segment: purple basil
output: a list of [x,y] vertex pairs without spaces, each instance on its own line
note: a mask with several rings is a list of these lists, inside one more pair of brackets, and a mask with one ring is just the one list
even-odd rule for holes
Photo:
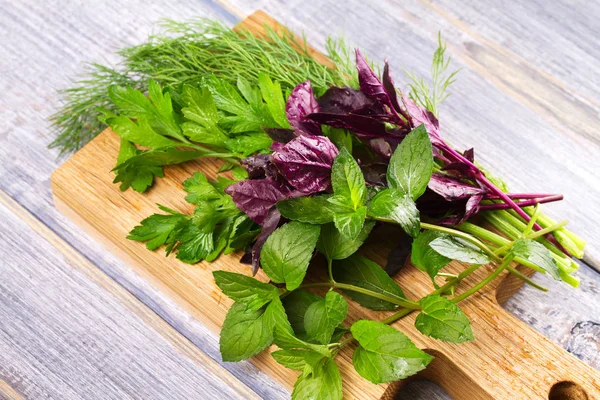
[[263,128],[268,135],[274,142],[283,143],[287,143],[292,140],[297,136],[294,131],[290,129],[280,128]]
[[302,193],[309,194],[319,192],[327,189],[330,185],[330,181],[331,167],[338,151],[334,144],[326,136],[300,136],[287,144],[280,150],[274,153],[272,156],[273,161],[281,174],[289,183],[293,187]]
[[263,246],[267,239],[275,230],[280,222],[281,216],[279,212],[276,207],[272,207],[267,213],[263,221],[263,227],[261,231],[258,235],[254,244],[251,251],[251,258],[252,270],[254,276],[257,272],[260,265],[260,254]]
[[464,200],[476,195],[483,195],[486,191],[480,188],[467,184],[456,178],[438,173],[433,173],[428,185],[429,189],[443,197],[447,201]]
[[256,154],[258,155],[251,156],[241,160],[241,164],[247,169],[249,179],[261,179],[267,177],[276,178],[278,173],[277,169],[271,160],[271,155],[267,154]]
[[320,112],[331,114],[347,114],[356,110],[372,107],[375,103],[362,92],[352,88],[346,87],[331,87],[317,100],[320,107]]
[[307,119],[307,115],[320,111],[318,103],[314,96],[310,81],[306,81],[296,86],[291,93],[286,104],[286,115],[289,122],[298,135],[322,135],[321,128],[319,124]]
[[446,143],[441,138],[439,131],[439,123],[434,114],[427,110],[418,106],[414,101],[403,95],[402,100],[410,117],[410,121],[413,127],[416,127],[422,124],[424,124],[426,128],[433,145],[443,148],[447,147]]
[[289,189],[277,181],[271,178],[259,179],[241,181],[227,187],[226,193],[231,195],[238,209],[242,211],[251,219],[259,225],[263,225],[268,212],[277,202],[286,198],[290,193]]

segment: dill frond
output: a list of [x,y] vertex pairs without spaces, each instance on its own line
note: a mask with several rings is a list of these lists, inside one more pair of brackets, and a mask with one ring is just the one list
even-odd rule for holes
[[148,79],[152,78],[161,85],[176,89],[183,83],[194,83],[211,74],[234,85],[239,77],[252,81],[257,79],[262,71],[280,83],[283,89],[290,89],[309,78],[316,93],[322,93],[331,85],[352,85],[355,74],[349,51],[342,40],[328,40],[328,56],[337,64],[335,69],[324,67],[308,55],[306,40],[298,41],[290,34],[281,35],[268,28],[266,37],[258,38],[247,32],[235,32],[222,23],[204,19],[200,19],[189,22],[162,21],[160,33],[150,37],[146,43],[120,50],[118,54],[123,58],[122,63],[115,68],[94,64],[86,79],[77,82],[75,87],[61,92],[64,100],[64,106],[50,118],[57,136],[50,146],[61,150],[61,154],[75,151],[97,135],[106,126],[97,119],[99,107],[111,109],[106,89],[111,85],[131,86],[142,91],[147,90]]
[[434,115],[438,116],[438,106],[449,97],[448,88],[456,80],[456,76],[459,70],[447,73],[451,60],[451,56],[445,57],[446,46],[441,37],[441,31],[438,34],[438,47],[434,53],[431,68],[431,86],[421,77],[407,71],[404,72],[412,82],[409,85],[410,91],[409,96],[413,101],[432,112]]

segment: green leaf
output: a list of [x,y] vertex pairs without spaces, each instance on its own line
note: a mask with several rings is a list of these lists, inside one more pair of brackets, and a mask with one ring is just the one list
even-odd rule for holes
[[346,300],[339,294],[333,291],[329,291],[324,298],[310,305],[306,312],[304,320],[304,325],[309,338],[317,341],[322,344],[329,344],[334,331],[338,325],[344,321],[348,310],[348,306]]
[[344,129],[339,129],[326,126],[322,127],[324,133],[336,146],[339,149],[345,148],[349,153],[352,153],[353,144],[352,143],[352,134],[348,131]]
[[[148,93],[153,106],[153,112],[148,116],[151,126],[159,133],[165,135],[170,136],[179,140],[185,140],[184,136],[182,135],[179,123],[176,119],[173,108],[169,92],[164,92],[158,83],[151,79],[150,78]],[[139,119],[139,115],[135,118]]]
[[200,89],[190,85],[185,85],[183,89],[183,100],[186,106],[181,109],[186,119],[193,121],[205,128],[214,128],[218,129],[216,126],[220,118],[212,95],[207,88],[202,88]]
[[326,224],[321,227],[321,234],[316,248],[330,260],[341,260],[349,257],[356,252],[368,237],[375,224],[375,221],[366,221],[361,231],[354,240],[349,240],[338,231],[334,224]]
[[433,240],[429,244],[431,248],[440,254],[451,259],[471,264],[486,264],[490,262],[488,255],[484,253],[479,249],[473,245],[459,238],[448,235],[444,235]]
[[111,85],[108,89],[108,94],[111,100],[119,109],[119,113],[123,116],[129,118],[136,118],[141,115],[149,115],[152,111],[152,106],[150,100],[142,92],[129,87],[123,87],[116,85]]
[[207,227],[205,227],[196,223],[189,223],[181,230],[178,236],[179,243],[177,247],[177,258],[183,262],[191,264],[194,264],[206,258],[214,249],[213,233],[214,225]]
[[230,362],[235,362],[247,359],[259,353],[270,345],[273,340],[273,326],[270,322],[270,319],[265,317],[265,309],[254,310],[247,308],[245,304],[239,303],[234,303],[227,313],[220,335],[220,350],[223,361]]
[[308,336],[304,324],[304,320],[306,312],[310,305],[322,299],[322,298],[314,293],[303,290],[295,290],[283,298],[282,302],[290,324],[296,336],[303,340],[308,340]]
[[213,200],[220,199],[223,195],[211,184],[203,173],[195,172],[192,176],[184,181],[183,184],[184,189],[188,194],[185,198],[186,201],[192,204],[197,204],[202,201]]
[[333,219],[335,226],[339,231],[347,240],[354,241],[358,236],[363,228],[366,219],[367,209],[365,206],[360,206],[356,211],[350,212],[336,212]]
[[216,146],[225,146],[225,145],[229,139],[222,131],[216,127],[214,128],[208,128],[197,123],[193,122],[186,122],[181,125],[183,132],[183,134],[193,141],[196,142]]
[[182,214],[173,212],[167,215],[155,214],[141,221],[141,225],[135,227],[128,235],[126,239],[143,242],[147,242],[146,246],[149,250],[153,250],[165,244],[168,244],[174,241],[178,233],[178,230],[188,221],[188,217]]
[[342,148],[334,160],[332,167],[331,177],[334,194],[348,199],[350,204],[355,211],[365,204],[367,197],[367,190],[363,174],[356,161],[346,148]]
[[425,335],[441,340],[456,343],[461,343],[475,340],[471,327],[469,319],[457,305],[448,299],[438,295],[430,295],[421,299],[420,302],[422,309],[421,313],[416,317],[415,326],[419,331]]
[[307,370],[312,373],[316,365],[324,358],[323,355],[311,350],[305,349],[293,349],[291,350],[279,350],[272,353],[271,354],[278,363],[286,367],[294,370],[303,371]]
[[403,194],[400,190],[394,189],[384,189],[376,195],[371,200],[369,207],[369,215],[376,218],[386,218],[391,219],[400,225],[406,233],[413,237],[417,236],[420,230],[420,218],[418,210],[415,203],[410,196]]
[[430,243],[437,238],[445,236],[442,233],[429,230],[425,230],[418,235],[412,243],[411,260],[412,264],[429,275],[432,280],[436,277],[440,270],[448,264],[451,260],[451,259],[442,255],[430,247]]
[[302,374],[296,381],[292,395],[292,400],[341,400],[343,395],[342,392],[342,379],[337,365],[333,359],[323,361],[311,374]]
[[112,130],[120,136],[121,138],[140,145],[155,149],[182,145],[178,142],[161,135],[154,130],[150,125],[147,117],[140,115],[137,119],[137,123],[124,116],[120,116],[108,119],[108,123]]
[[243,158],[254,153],[267,151],[273,143],[272,139],[264,132],[251,132],[247,134],[237,136],[228,140],[225,145],[229,150],[240,154]]
[[392,155],[388,168],[387,175],[388,185],[393,188],[398,189],[401,193],[409,195],[414,200],[418,199],[425,191],[430,180],[433,169],[433,156],[431,143],[424,125],[420,125],[409,133],[399,145]]
[[512,251],[515,256],[522,258],[538,266],[546,271],[556,280],[561,280],[560,272],[555,260],[552,256],[549,250],[540,243],[536,241],[528,239],[519,239],[513,244]]
[[259,86],[263,98],[272,117],[281,128],[289,128],[290,126],[286,116],[286,105],[280,84],[271,80],[267,74],[261,72],[258,77]]
[[375,384],[390,382],[400,380],[417,373],[425,368],[433,358],[415,346],[407,336],[392,327],[376,321],[360,320],[352,325],[351,332],[360,345],[353,354],[353,363],[356,370],[361,376]]
[[[349,258],[334,263],[333,274],[336,282],[350,284],[393,297],[400,299],[406,299],[402,290],[393,279],[389,277],[385,271],[377,264],[368,259],[357,254]],[[351,291],[344,291],[350,298],[365,307],[375,310],[393,310],[399,307],[395,304],[363,294]]]
[[250,310],[257,310],[272,300],[275,296],[279,296],[277,288],[269,284],[261,282],[251,277],[235,273],[223,271],[214,271],[213,274],[216,283],[225,295],[237,302],[245,304]]
[[282,216],[291,220],[305,223],[321,225],[333,221],[333,206],[328,200],[331,196],[329,195],[310,196],[293,198],[281,201],[277,203],[277,207]]
[[302,283],[320,233],[320,227],[315,225],[305,224],[293,221],[286,224],[280,227],[271,234],[263,246],[261,253],[261,264],[265,272],[274,283],[286,283],[287,290],[294,290]]

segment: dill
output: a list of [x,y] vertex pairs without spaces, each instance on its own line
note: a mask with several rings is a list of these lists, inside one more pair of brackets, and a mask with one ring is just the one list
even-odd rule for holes
[[432,112],[434,115],[438,116],[438,106],[450,96],[447,90],[454,81],[459,70],[447,73],[451,60],[451,56],[445,57],[446,45],[442,40],[441,31],[438,35],[438,47],[434,53],[431,68],[431,86],[421,78],[412,73],[405,71],[406,74],[412,82],[409,86],[411,90],[409,94],[410,98],[418,104]]
[[146,92],[149,78],[164,86],[176,89],[183,83],[194,83],[209,75],[213,75],[234,85],[239,77],[254,82],[260,73],[265,73],[279,82],[284,90],[288,90],[309,78],[318,95],[332,85],[349,85],[356,86],[350,52],[342,40],[330,38],[327,42],[328,55],[336,65],[333,69],[320,64],[308,54],[306,40],[298,40],[290,33],[282,33],[267,29],[266,37],[258,38],[246,31],[235,32],[222,23],[204,19],[184,23],[167,20],[161,23],[161,33],[151,36],[146,43],[120,50],[118,54],[123,58],[122,62],[113,68],[93,63],[86,78],[77,82],[75,87],[62,91],[63,107],[50,118],[57,135],[50,148],[60,148],[61,154],[73,152],[97,135],[106,126],[97,119],[99,107],[111,110],[113,106],[108,97],[107,88],[112,85],[127,86]]

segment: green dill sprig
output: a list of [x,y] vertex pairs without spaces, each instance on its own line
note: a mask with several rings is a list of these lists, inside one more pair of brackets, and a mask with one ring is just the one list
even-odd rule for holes
[[431,86],[421,77],[419,77],[413,73],[405,71],[408,78],[412,81],[409,85],[410,90],[409,97],[418,104],[432,112],[437,118],[438,114],[438,106],[449,97],[448,89],[455,81],[458,70],[448,73],[448,69],[451,61],[451,56],[446,57],[445,53],[446,49],[446,44],[442,41],[441,32],[438,32],[438,47],[434,53],[431,68]]
[[160,33],[150,37],[146,43],[123,49],[117,53],[123,58],[120,64],[113,68],[93,63],[86,78],[77,82],[74,87],[61,92],[64,102],[62,108],[51,117],[52,126],[57,132],[57,138],[50,144],[50,148],[60,148],[61,154],[75,151],[94,137],[106,126],[97,120],[98,108],[113,110],[106,90],[112,85],[127,86],[147,92],[147,82],[152,79],[164,87],[178,88],[184,83],[196,83],[208,75],[213,75],[226,82],[236,84],[238,77],[254,82],[262,72],[277,79],[285,91],[310,78],[317,95],[332,85],[356,85],[349,50],[341,39],[329,39],[327,43],[328,56],[335,62],[336,68],[329,68],[314,60],[308,53],[308,45],[304,39],[299,40],[289,32],[277,32],[267,27],[266,37],[258,38],[246,31],[236,32],[222,23],[205,19],[199,19],[188,22],[162,21]]

